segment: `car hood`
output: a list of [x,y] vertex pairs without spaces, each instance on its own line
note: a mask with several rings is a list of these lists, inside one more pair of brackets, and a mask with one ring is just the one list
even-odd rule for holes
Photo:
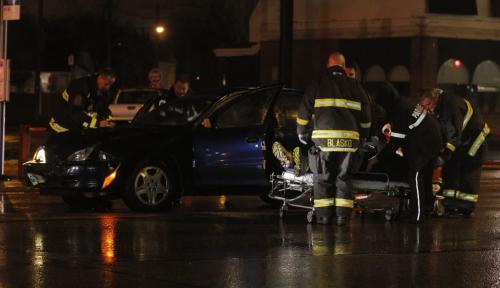
[[81,134],[63,135],[67,137],[55,137],[46,143],[46,149],[49,150],[52,160],[60,160],[65,159],[71,154],[79,150],[92,146],[105,152],[119,156],[137,150],[139,146],[151,146],[159,141],[163,143],[171,142],[185,135],[190,131],[190,126],[132,125],[119,126],[121,127],[90,130],[88,130]]

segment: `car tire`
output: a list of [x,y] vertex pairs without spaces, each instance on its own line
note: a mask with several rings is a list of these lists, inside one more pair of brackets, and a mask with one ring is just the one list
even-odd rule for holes
[[169,168],[169,166],[160,161],[144,161],[137,165],[128,176],[123,196],[123,200],[127,206],[132,210],[140,212],[153,212],[166,211],[171,208],[175,185],[172,171]]

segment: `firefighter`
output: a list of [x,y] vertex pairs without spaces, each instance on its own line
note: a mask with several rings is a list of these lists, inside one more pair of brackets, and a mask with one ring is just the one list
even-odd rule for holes
[[370,108],[365,94],[358,82],[346,76],[345,69],[345,57],[340,53],[334,52],[329,55],[326,72],[320,77],[319,81],[306,91],[298,112],[297,123],[297,129],[299,140],[302,144],[307,144],[311,138],[315,145],[309,150],[309,157],[310,168],[314,175],[314,205],[317,223],[326,224],[332,223],[334,216],[336,224],[340,226],[348,224],[353,206],[353,199],[350,180],[352,154],[357,151],[361,141],[368,136],[370,125]]
[[430,89],[423,92],[420,99],[420,103],[437,117],[441,125],[445,141],[440,157],[444,163],[442,171],[443,187],[442,193],[445,198],[443,203],[447,211],[451,213],[457,212],[469,217],[473,211],[478,200],[482,164],[487,150],[486,139],[490,133],[490,129],[478,111],[472,107],[471,103],[465,98],[455,95],[446,93],[439,89]]
[[411,189],[409,210],[401,216],[401,220],[413,223],[421,223],[432,210],[434,199],[432,192],[432,175],[437,158],[443,144],[439,122],[425,110],[423,106],[407,97],[401,97],[392,85],[385,83],[381,88],[376,100],[385,111],[391,128],[389,142],[376,157],[370,159],[367,170],[371,170],[378,161],[390,164],[386,167],[391,167],[391,163],[395,163],[396,168],[398,162],[396,157],[403,157],[407,166],[407,180],[410,185]]
[[86,129],[90,129],[102,127],[114,127],[114,123],[111,119],[111,113],[108,107],[111,101],[109,90],[116,78],[114,72],[110,69],[104,69],[99,71],[96,75],[80,78],[72,81],[67,89],[64,90],[61,96],[57,101],[54,115],[50,118],[49,125],[51,132],[57,134],[65,132],[78,132]]

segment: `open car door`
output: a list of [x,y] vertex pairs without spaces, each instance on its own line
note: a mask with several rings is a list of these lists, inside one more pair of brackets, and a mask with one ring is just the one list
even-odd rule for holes
[[264,167],[264,155],[266,135],[270,120],[269,113],[276,97],[282,89],[282,85],[274,85],[232,94],[222,99],[221,103],[217,103],[214,110],[209,112],[205,117],[202,124],[195,128],[193,139],[193,174],[196,186],[213,186],[217,187],[230,186],[267,186],[268,182]]

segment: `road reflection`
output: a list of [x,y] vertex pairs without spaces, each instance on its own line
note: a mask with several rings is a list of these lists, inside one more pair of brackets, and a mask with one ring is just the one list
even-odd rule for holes
[[112,216],[104,216],[100,218],[101,232],[101,253],[103,260],[106,264],[111,264],[115,262],[115,241],[116,233],[115,228],[117,221],[116,217]]

